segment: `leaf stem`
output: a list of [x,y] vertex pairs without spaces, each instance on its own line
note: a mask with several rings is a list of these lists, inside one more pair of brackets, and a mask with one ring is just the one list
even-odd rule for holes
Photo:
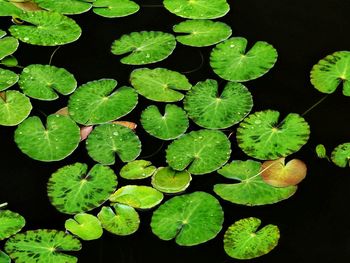
[[183,74],[190,74],[195,72],[199,70],[203,67],[204,63],[204,57],[202,52],[200,51],[199,50],[200,58],[201,58],[201,62],[199,66],[191,70],[187,71],[180,72]]
[[328,94],[322,98],[314,104],[308,109],[303,113],[302,112],[301,116],[305,116],[307,114],[315,108],[325,100],[329,97],[329,94]]
[[58,46],[53,52],[50,57],[49,61],[49,65],[51,65],[53,58],[56,53],[61,47],[62,46]]

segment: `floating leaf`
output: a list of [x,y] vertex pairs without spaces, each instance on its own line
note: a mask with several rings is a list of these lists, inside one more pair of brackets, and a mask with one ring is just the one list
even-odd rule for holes
[[80,163],[76,163],[74,164],[65,166],[53,173],[48,182],[48,195],[51,203],[60,212],[68,214],[75,214],[89,211],[103,204],[115,190],[117,186],[117,178],[113,170],[107,167],[97,164],[88,172],[88,165]]
[[0,262],[3,263],[11,263],[11,261],[10,257],[6,254],[4,252],[0,251]]
[[78,239],[61,231],[39,229],[41,230],[27,231],[12,237],[5,243],[5,250],[15,262],[19,263],[40,262],[44,262],[77,263],[77,258],[63,252],[78,251],[81,249],[81,244]]
[[68,117],[56,114],[47,116],[46,126],[44,126],[39,117],[35,116],[27,119],[19,125],[15,132],[15,141],[21,151],[33,159],[48,162],[61,160],[68,156],[77,148],[80,141],[80,128]]
[[224,214],[221,206],[217,199],[205,192],[195,192],[190,194],[174,197],[167,201],[156,210],[153,214],[151,224],[152,232],[162,240],[170,240],[175,238],[176,244],[183,246],[194,246],[208,241],[214,238],[221,231],[224,218]]
[[59,98],[58,93],[64,95],[68,95],[72,93],[77,87],[77,83],[73,75],[66,70],[66,69],[48,65],[44,65],[34,64],[36,65],[31,65],[24,68],[20,76],[19,83],[20,87],[26,95],[32,98],[43,100],[54,100]]
[[15,126],[17,125],[27,118],[30,113],[32,109],[32,106],[29,99],[21,93],[13,90],[8,91],[0,92],[0,125],[7,126]]
[[176,15],[184,18],[199,19],[213,19],[217,18],[222,17],[228,13],[230,9],[230,7],[226,1],[227,0],[191,0],[193,1],[185,0],[164,0],[163,3],[166,9],[170,12]]
[[115,163],[116,154],[120,158],[122,162],[129,162],[135,160],[139,155],[141,151],[141,143],[137,135],[134,134],[132,130],[123,126],[116,124],[103,124],[94,128],[87,140],[86,145],[89,154],[92,159],[103,164],[110,165]]
[[231,36],[232,32],[231,28],[227,24],[220,22],[215,22],[208,20],[188,20],[178,24],[173,27],[173,31],[177,33],[183,33],[186,35],[180,35],[176,37],[177,41],[185,45],[193,46],[198,47],[210,46],[216,44],[225,40]]
[[230,157],[231,151],[231,146],[230,142],[223,132],[211,130],[200,130],[198,131],[193,131],[180,137],[169,145],[166,151],[166,159],[169,166],[175,170],[181,171],[187,169],[192,174],[203,174],[210,173],[218,169],[227,162]]
[[116,235],[124,236],[134,234],[138,229],[140,224],[140,220],[139,216],[137,212],[134,208],[127,205],[119,204],[114,204],[113,209],[110,207],[103,207],[98,215],[98,217],[104,229]]
[[184,96],[180,91],[185,91],[190,90],[192,86],[188,81],[187,77],[177,72],[161,68],[151,69],[143,68],[134,70],[131,74],[130,79],[132,85],[137,91],[141,95],[145,97],[150,100],[161,102],[174,102],[182,100]]
[[78,24],[76,24],[74,20],[58,13],[54,13],[45,11],[37,11],[33,12],[28,12],[24,14],[19,16],[20,19],[30,24],[28,25],[14,25],[9,28],[10,33],[15,37],[26,43],[34,45],[49,46],[54,46],[66,44],[76,41],[80,37],[81,33],[81,29]]
[[6,36],[7,32],[3,30],[0,29],[0,38],[4,38],[2,37]]
[[165,59],[171,55],[176,46],[176,41],[174,36],[168,33],[161,32],[157,31],[144,31],[140,32],[133,32],[127,35],[124,35],[119,39],[113,42],[112,47],[112,54],[118,55],[129,54],[129,55],[121,59],[121,63],[125,64],[136,65],[141,65],[153,63],[161,61]]
[[160,112],[156,105],[152,105],[148,107],[142,112],[141,119],[141,123],[143,127],[148,133],[157,138],[164,140],[171,140],[176,138],[180,136],[185,133],[189,125],[189,122],[185,111],[181,108],[175,105],[167,104],[163,116]]
[[268,253],[272,250],[277,246],[280,235],[278,227],[274,225],[268,225],[258,230],[261,224],[261,220],[257,218],[251,217],[249,218],[241,219],[229,227],[225,234],[224,239],[224,247],[225,251],[230,257],[238,259],[250,259],[262,256]]
[[80,133],[81,141],[82,141],[86,140],[88,136],[89,136],[93,129],[93,126],[82,126],[84,127],[80,127]]
[[122,167],[120,171],[120,176],[125,179],[131,180],[142,179],[147,178],[153,175],[153,174],[156,170],[156,167],[152,165],[153,164],[149,161],[143,160],[136,160],[129,163]]
[[344,167],[342,168],[349,166],[350,168],[350,143],[345,143],[336,147],[333,151],[331,157],[333,163],[340,167]]
[[77,236],[83,240],[93,240],[97,239],[101,237],[103,233],[103,230],[100,221],[95,216],[88,214],[82,213],[74,216],[74,219],[70,219],[66,220],[65,225],[65,227],[68,231]]
[[327,152],[325,146],[321,144],[320,144],[318,145],[317,145],[315,150],[318,157],[319,158],[324,159],[324,158],[328,159]]
[[17,83],[18,79],[19,78],[17,74],[12,71],[0,68],[0,91],[6,90],[7,89]]
[[350,70],[349,66],[350,60],[350,51],[340,51],[332,54],[321,60],[312,68],[311,75],[311,82],[316,89],[321,92],[329,94],[335,92],[338,87],[343,83],[343,94],[346,96],[350,96],[350,82],[349,84],[350,76]]
[[26,1],[20,0],[10,0],[11,3],[17,7],[23,10],[24,11],[36,11],[43,10],[33,1],[35,0],[24,0]]
[[251,94],[246,87],[239,83],[229,82],[225,87],[221,94],[219,94],[219,87],[217,81],[211,79],[198,83],[185,95],[184,106],[185,110],[188,112],[188,116],[199,126],[210,129],[222,129],[227,128],[243,120],[251,110],[253,105],[253,100]]
[[156,189],[164,193],[172,194],[177,193],[179,193],[185,191],[189,186],[192,179],[191,174],[185,170],[186,171],[176,171],[172,169],[169,167],[162,167],[157,170],[157,171],[152,177],[152,186]]
[[250,115],[242,122],[237,130],[237,140],[240,148],[248,155],[257,159],[264,160],[273,160],[281,157],[285,157],[299,150],[309,140],[310,129],[308,123],[300,115],[293,113],[288,114],[279,124],[280,112],[269,110],[265,111],[261,111]]
[[277,60],[278,55],[276,50],[273,46],[266,42],[260,41],[256,42],[252,48],[246,53],[247,43],[247,39],[240,37],[233,37],[217,45],[212,51],[210,59],[210,64],[216,74],[226,80],[238,82],[242,82],[252,80],[260,77],[267,73],[274,65]]
[[297,188],[296,186],[281,188],[274,187],[264,182],[260,174],[261,168],[261,163],[250,160],[245,161],[234,161],[228,164],[217,172],[227,178],[238,180],[239,182],[232,184],[216,184],[214,187],[214,192],[225,200],[237,204],[252,206],[272,204],[288,198],[296,192]]
[[25,220],[20,214],[13,212],[9,210],[0,210],[0,240],[2,240],[6,239],[20,231],[24,226],[25,224]]
[[14,67],[18,66],[18,61],[14,56],[10,55],[11,56],[8,56],[1,60],[0,63],[1,64],[7,67]]
[[299,184],[306,176],[307,172],[307,168],[304,162],[300,160],[296,159],[291,160],[285,164],[285,158],[281,158],[273,161],[265,161],[262,165],[262,170],[261,175],[264,181],[269,184],[276,187],[285,187]]
[[23,11],[15,6],[10,2],[3,0],[1,0],[0,3],[0,17],[3,16],[8,16],[17,17],[22,14],[23,14]]
[[137,124],[133,122],[125,121],[114,121],[112,123],[114,124],[118,124],[133,130],[136,130],[137,126]]
[[14,53],[17,49],[19,45],[18,41],[16,38],[12,37],[5,37],[0,39],[0,60]]
[[93,2],[93,12],[101,16],[109,18],[122,17],[130,15],[135,13],[139,11],[140,7],[138,4],[132,1],[126,0],[97,0]]
[[79,87],[69,98],[68,107],[70,116],[77,122],[84,125],[88,125],[105,123],[119,118],[126,115],[134,109],[137,104],[138,99],[137,94],[133,89],[125,86],[115,90],[118,81],[111,79],[100,79],[102,80],[91,81]]
[[90,10],[92,6],[89,2],[91,1],[83,0],[61,0],[57,1],[47,0],[33,0],[42,8],[51,11],[57,12],[63,14],[72,15],[84,13]]
[[151,187],[146,186],[128,185],[118,189],[114,194],[110,196],[110,201],[128,205],[135,208],[142,209],[149,209],[154,207],[158,205],[163,199],[163,194],[157,190]]

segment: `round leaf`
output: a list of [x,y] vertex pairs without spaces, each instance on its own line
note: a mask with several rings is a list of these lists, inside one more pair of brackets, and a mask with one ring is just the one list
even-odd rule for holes
[[136,160],[129,163],[122,167],[120,171],[120,176],[125,179],[131,180],[142,179],[150,177],[156,171],[156,167],[152,165],[153,164],[149,161],[143,160]]
[[58,1],[46,0],[34,0],[36,4],[37,4],[42,8],[51,11],[57,12],[63,14],[72,15],[84,13],[90,10],[92,6],[89,2],[91,1],[83,0],[62,0]]
[[194,246],[208,241],[214,238],[221,231],[224,218],[224,214],[221,206],[217,199],[211,195],[204,192],[195,192],[190,194],[174,197],[167,201],[156,210],[153,214],[151,224],[152,230],[154,234],[163,240],[170,240],[175,238],[176,244],[183,246]]
[[19,125],[15,132],[15,141],[21,151],[33,159],[48,162],[61,160],[68,156],[77,148],[80,141],[80,128],[68,117],[54,114],[48,116],[47,119],[46,126],[44,126],[39,117],[35,116],[27,119]]
[[139,5],[132,1],[126,0],[95,0],[93,4],[93,12],[101,16],[109,18],[122,17],[130,15],[135,13],[139,11],[140,7]]
[[318,157],[319,158],[323,159],[324,158],[328,159],[326,158],[328,158],[327,153],[327,151],[324,145],[320,144],[318,145],[317,145],[315,150]]
[[112,47],[112,54],[118,55],[129,54],[129,55],[121,59],[121,63],[125,64],[136,65],[141,65],[153,63],[161,61],[167,58],[172,53],[176,46],[176,41],[174,36],[168,33],[161,32],[157,31],[144,31],[140,32],[133,32],[127,35],[124,35],[119,39],[113,42]]
[[74,216],[74,219],[70,219],[66,220],[65,224],[65,228],[72,233],[80,238],[84,240],[93,240],[97,239],[101,237],[103,233],[103,230],[100,221],[94,216],[89,214],[81,213],[83,214],[78,214]]
[[333,163],[340,167],[345,167],[349,166],[350,168],[350,143],[345,143],[336,147],[333,151],[331,157]]
[[19,78],[17,74],[9,70],[3,69],[0,68],[0,91],[6,90],[7,89],[17,83],[18,79]]
[[308,123],[300,115],[293,113],[288,114],[279,124],[280,113],[276,111],[267,110],[265,111],[261,111],[250,115],[242,122],[237,130],[237,140],[240,148],[248,155],[257,159],[264,160],[273,160],[281,157],[285,157],[299,150],[309,140],[310,129]]
[[0,61],[1,64],[7,67],[14,67],[18,66],[18,60],[12,55],[6,57]]
[[156,189],[164,193],[172,194],[177,193],[179,193],[185,191],[189,186],[192,179],[191,175],[189,172],[185,171],[176,171],[172,169],[169,167],[163,167],[158,169],[156,173],[152,176],[152,186]]
[[10,257],[6,254],[4,252],[0,251],[0,262],[3,263],[11,263],[11,261]]
[[25,220],[20,214],[13,212],[9,210],[0,210],[0,240],[2,240],[6,239],[20,231],[24,226],[25,224]]
[[277,246],[280,235],[278,227],[274,225],[268,225],[258,230],[261,224],[261,220],[257,218],[251,217],[249,218],[241,219],[229,227],[225,234],[224,239],[224,248],[226,252],[230,257],[238,259],[250,259],[254,258],[259,257],[268,253],[272,250]]
[[0,3],[0,17],[3,16],[10,16],[17,17],[22,14],[23,14],[23,11],[19,8],[18,8],[10,2],[8,1],[1,0]]
[[0,39],[0,60],[14,53],[17,49],[19,45],[18,41],[16,38],[12,37],[5,37]]
[[185,133],[189,125],[189,122],[185,111],[181,108],[175,105],[167,104],[165,108],[164,115],[161,114],[156,106],[152,105],[148,107],[142,112],[141,119],[141,123],[143,127],[148,133],[157,138],[164,140],[171,140],[176,138],[180,136]]
[[0,38],[4,38],[2,37],[6,36],[7,32],[3,30],[0,29]]
[[135,160],[139,155],[141,151],[141,143],[138,137],[134,134],[132,130],[118,124],[104,124],[94,128],[87,140],[86,145],[89,156],[97,162],[104,164],[111,165],[115,163],[116,154],[120,158],[122,162],[129,162]]
[[105,202],[115,190],[117,186],[117,178],[113,170],[107,167],[97,164],[88,172],[88,165],[80,163],[76,163],[74,164],[65,166],[53,173],[48,182],[48,195],[51,203],[60,212],[68,214],[75,214],[89,211],[99,206]]
[[230,157],[231,151],[231,146],[230,142],[223,132],[210,130],[200,130],[198,131],[193,131],[180,137],[169,145],[166,151],[166,159],[169,166],[175,170],[181,171],[187,169],[192,174],[203,174],[210,173],[218,169],[227,162]]
[[276,50],[273,46],[266,42],[260,41],[256,42],[252,48],[246,53],[247,43],[247,39],[240,37],[233,37],[216,46],[211,53],[210,60],[210,64],[216,74],[222,78],[229,81],[242,82],[252,80],[260,77],[267,73],[274,65],[277,60],[278,55]]

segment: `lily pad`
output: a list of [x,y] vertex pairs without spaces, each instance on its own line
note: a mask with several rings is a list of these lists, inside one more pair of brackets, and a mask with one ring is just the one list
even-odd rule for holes
[[27,12],[20,16],[19,18],[29,24],[18,25],[14,25],[9,28],[10,33],[15,37],[24,42],[30,44],[34,45],[47,46],[54,46],[67,44],[76,41],[80,36],[82,31],[78,24],[72,19],[58,13],[49,12],[45,11],[37,11],[33,12]]
[[6,36],[7,32],[3,30],[0,30],[0,38],[4,38],[2,37]]
[[8,56],[1,60],[0,63],[1,64],[7,67],[14,67],[18,66],[18,61],[13,55],[9,55],[11,56]]
[[224,213],[220,204],[216,198],[209,194],[204,192],[195,192],[190,194],[174,197],[167,201],[156,210],[153,214],[151,224],[152,230],[154,234],[163,240],[169,240],[174,239],[178,245],[185,246],[194,246],[208,241],[216,237],[217,234],[221,231],[224,218]]
[[137,3],[134,2],[129,0],[97,0],[93,2],[93,12],[101,16],[109,18],[122,17],[130,15],[135,13],[139,11],[140,7]]
[[221,94],[219,94],[219,87],[217,81],[213,80],[206,80],[195,85],[186,95],[184,101],[184,107],[187,112],[189,117],[199,126],[210,129],[222,129],[230,127],[244,119],[250,112],[253,106],[253,102],[252,95],[246,87],[239,83],[230,82],[226,85]]
[[150,100],[161,102],[174,102],[182,100],[184,96],[180,91],[185,91],[190,90],[192,86],[188,81],[187,77],[177,72],[162,68],[150,69],[144,68],[135,70],[131,73],[130,80],[132,85],[137,91],[141,95],[145,97]]
[[94,128],[87,140],[86,145],[89,156],[97,162],[108,165],[110,165],[115,163],[116,154],[122,162],[129,162],[135,160],[139,155],[141,151],[141,143],[138,137],[132,130],[121,125],[115,124],[103,124]]
[[68,117],[56,114],[47,116],[46,126],[45,127],[39,117],[34,116],[27,119],[19,125],[15,132],[15,142],[21,151],[33,159],[46,162],[57,161],[61,160],[68,156],[77,148],[80,141],[80,130],[76,123]]
[[34,0],[36,4],[40,7],[47,10],[57,12],[63,14],[72,15],[84,13],[90,10],[92,6],[90,2],[91,1],[83,0],[61,0],[57,1],[47,0]]
[[81,248],[81,244],[79,240],[71,235],[67,234],[62,231],[39,229],[41,230],[27,231],[9,238],[5,245],[5,250],[15,262],[20,263],[38,262],[39,263],[54,262],[75,263],[79,260],[71,255],[66,254],[63,252],[79,251]]
[[19,124],[25,120],[29,115],[32,109],[32,106],[29,99],[21,93],[17,91],[11,90],[7,90],[9,91],[0,92],[0,125],[7,126],[15,126]]
[[104,229],[116,235],[123,236],[130,235],[134,233],[138,230],[140,224],[140,220],[139,216],[137,212],[134,208],[127,205],[119,204],[114,204],[113,209],[110,207],[102,207],[101,211],[99,212],[98,217]]
[[224,133],[220,131],[208,130],[201,130],[197,131],[193,131],[180,137],[169,145],[166,151],[166,159],[169,166],[175,170],[182,171],[186,169],[192,174],[205,174],[210,173],[218,169],[227,162],[230,157],[231,151],[231,146],[230,142]]
[[19,83],[20,87],[26,95],[32,98],[48,101],[58,99],[58,93],[65,95],[69,95],[75,90],[77,86],[77,82],[72,74],[67,71],[66,69],[48,65],[43,65],[35,64],[24,68],[20,76]]
[[232,203],[250,206],[273,204],[286,199],[293,195],[298,190],[296,186],[281,188],[274,187],[264,182],[260,174],[261,172],[261,163],[250,160],[245,161],[234,161],[228,164],[218,171],[218,173],[228,178],[237,180],[239,182],[232,184],[216,184],[214,187],[214,192],[222,198]]
[[277,246],[280,235],[278,227],[274,225],[268,225],[258,230],[261,224],[261,220],[257,218],[251,217],[249,218],[241,219],[229,227],[225,234],[224,239],[224,248],[226,253],[231,257],[237,259],[250,259],[259,257],[264,255],[268,253],[272,250]]
[[143,127],[148,133],[157,138],[164,140],[171,140],[176,138],[180,136],[185,133],[189,125],[189,122],[185,111],[181,108],[175,105],[167,104],[163,116],[160,112],[156,105],[152,105],[148,107],[142,112],[141,119],[141,123]]
[[0,68],[0,91],[2,91],[7,89],[12,86],[16,84],[19,78],[17,74],[12,71]]
[[9,210],[0,210],[0,240],[4,240],[17,233],[23,228],[25,224],[25,220],[20,214],[13,212]]
[[332,54],[319,61],[312,69],[311,74],[311,82],[316,89],[321,92],[329,94],[335,92],[338,87],[342,84],[343,90],[343,94],[346,96],[350,96],[350,59],[350,51],[340,51]]
[[0,60],[14,53],[17,49],[19,45],[19,43],[17,39],[13,37],[5,37],[0,39]]
[[74,216],[74,219],[70,219],[66,220],[65,225],[65,227],[68,231],[77,236],[83,240],[93,240],[97,239],[101,237],[103,233],[103,230],[100,222],[99,219],[94,216],[89,214],[82,213]]
[[171,194],[179,193],[185,191],[189,186],[192,179],[191,174],[187,171],[186,170],[182,171],[176,171],[169,167],[163,167],[158,169],[156,173],[152,176],[152,186],[156,189],[164,193]]
[[0,251],[0,263],[11,263],[11,260],[9,256],[2,251]]
[[143,160],[136,160],[129,163],[122,167],[120,171],[120,176],[125,179],[131,180],[142,179],[147,178],[153,175],[156,170],[156,167],[152,165],[153,164],[149,161]]
[[163,60],[170,56],[174,50],[176,46],[176,41],[174,36],[168,33],[157,31],[143,31],[141,32],[133,32],[127,35],[124,35],[119,39],[113,42],[111,50],[113,54],[120,55],[129,54],[129,55],[121,59],[121,63],[125,64],[134,65],[143,65],[158,62]]
[[247,39],[240,37],[233,37],[216,46],[211,53],[210,60],[210,64],[216,74],[225,80],[239,82],[243,82],[255,79],[260,77],[267,73],[274,65],[276,63],[278,54],[275,48],[267,42],[260,41],[256,42],[252,48],[248,51],[246,51],[247,45]]
[[17,17],[22,14],[23,14],[23,11],[19,8],[18,8],[10,2],[9,1],[1,0],[0,1],[0,17],[3,16],[8,16]]
[[142,209],[149,209],[154,207],[158,205],[163,199],[163,194],[157,190],[151,187],[146,186],[128,185],[118,189],[115,193],[110,196],[110,201],[123,204],[128,205],[135,208]]
[[184,35],[179,35],[176,37],[177,41],[185,45],[197,47],[202,47],[214,45],[227,39],[231,36],[232,32],[231,28],[227,24],[220,22],[214,22],[210,20],[188,20],[178,24],[173,27],[173,31],[177,33],[184,33]]
[[285,157],[299,150],[308,141],[310,133],[310,128],[307,122],[300,115],[293,113],[288,114],[283,120],[279,122],[280,113],[277,111],[267,110],[265,111],[261,111],[250,115],[242,122],[237,130],[237,140],[240,148],[248,155],[257,159],[264,160],[273,160],[281,157]]
[[213,19],[225,16],[229,11],[230,7],[226,0],[190,0],[192,1],[184,0],[164,0],[163,3],[166,9],[170,12],[176,15],[184,18],[197,19]]
[[344,167],[342,168],[349,166],[350,168],[350,143],[345,143],[336,147],[333,151],[331,157],[333,163],[340,167]]
[[60,212],[68,214],[75,214],[89,211],[99,206],[105,202],[115,190],[117,186],[117,178],[113,170],[108,167],[97,164],[88,172],[88,165],[80,163],[76,163],[74,164],[65,166],[53,173],[48,182],[48,195],[51,203]]

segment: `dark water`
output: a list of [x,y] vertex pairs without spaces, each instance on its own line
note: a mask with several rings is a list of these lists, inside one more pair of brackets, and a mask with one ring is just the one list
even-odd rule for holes
[[[308,144],[294,156],[306,161],[309,168],[307,179],[301,184],[296,194],[288,200],[275,205],[260,207],[244,207],[221,201],[225,211],[225,229],[236,220],[250,216],[260,217],[264,224],[272,223],[280,226],[281,236],[279,246],[268,255],[248,262],[287,262],[300,263],[309,262],[334,263],[350,261],[350,178],[349,169],[341,169],[315,157],[314,148],[316,144],[323,143],[330,149],[339,144],[350,140],[349,110],[350,100],[337,92],[306,116],[312,128],[312,135]],[[234,36],[244,36],[252,43],[259,40],[268,41],[278,49],[279,59],[273,70],[262,78],[246,83],[253,95],[255,103],[254,110],[277,109],[284,115],[290,112],[302,113],[324,96],[313,89],[309,81],[309,70],[318,60],[335,51],[350,49],[350,1],[339,0],[231,0],[231,13],[221,20],[232,26]],[[83,35],[79,41],[60,48],[53,60],[53,65],[66,68],[74,74],[80,84],[100,78],[116,78],[121,85],[127,85],[129,74],[135,68],[120,64],[119,58],[109,52],[111,42],[126,32],[146,30],[159,30],[171,32],[172,25],[182,20],[162,9],[145,7],[138,14],[125,18],[109,20],[90,13],[74,17],[83,29]],[[13,141],[13,128],[0,127],[1,166],[0,179],[0,201],[8,201],[10,209],[21,213],[27,220],[26,229],[48,228],[63,229],[67,216],[59,213],[50,205],[46,193],[46,184],[50,174],[61,166],[79,161],[93,164],[82,144],[74,154],[65,160],[57,163],[42,163],[29,159],[19,151]],[[118,237],[105,233],[102,239],[91,242],[84,242],[82,251],[77,254],[81,262],[153,263],[211,263],[236,262],[225,255],[222,244],[223,232],[214,240],[199,246],[188,248],[179,247],[173,242],[160,241],[152,234],[149,225],[152,212],[143,212],[141,229],[130,237]],[[197,67],[200,62],[200,54],[197,49],[179,45],[173,55],[156,66],[182,71],[188,71]],[[35,63],[47,64],[54,48],[31,46],[22,44],[16,54],[23,66]],[[195,177],[188,192],[200,190],[212,193],[212,185],[222,180],[213,174]],[[33,114],[41,116],[52,113],[66,104],[67,97],[48,103],[33,100],[34,108]],[[198,71],[188,75],[192,83],[209,78],[218,79],[208,66],[208,55],[211,48],[203,48],[204,66]],[[161,144],[139,128],[138,133],[143,143],[142,157],[151,154]],[[150,103],[141,97],[138,109],[123,119],[138,122],[140,112]],[[164,165],[164,148],[151,159],[157,166]],[[233,150],[232,159],[246,158],[237,146],[232,136]],[[8,19],[0,18],[0,28],[7,28]],[[144,4],[160,4],[161,1],[137,1]],[[119,162],[115,167],[117,171],[121,166]],[[127,183],[120,180],[120,185]]]

